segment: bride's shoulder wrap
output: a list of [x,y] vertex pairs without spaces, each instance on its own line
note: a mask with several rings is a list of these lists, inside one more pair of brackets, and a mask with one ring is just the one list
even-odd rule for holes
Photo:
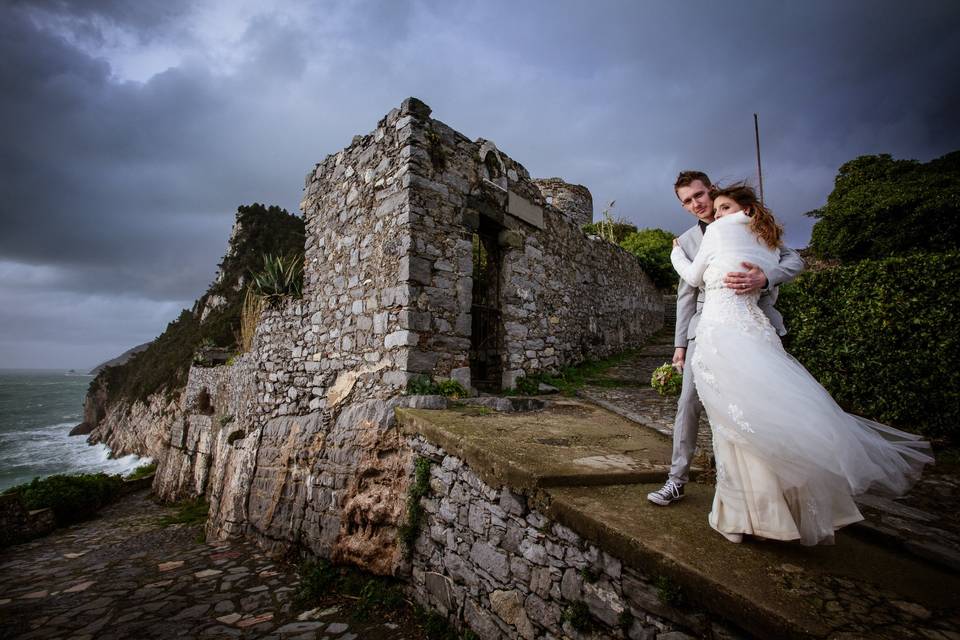
[[674,267],[683,280],[695,288],[703,285],[703,275],[708,266],[715,266],[724,272],[742,270],[741,263],[748,262],[758,265],[766,274],[776,268],[780,260],[780,251],[767,245],[749,229],[750,218],[741,212],[724,216],[710,224],[707,228],[700,248],[694,260],[690,260],[681,248],[675,246],[670,256]]

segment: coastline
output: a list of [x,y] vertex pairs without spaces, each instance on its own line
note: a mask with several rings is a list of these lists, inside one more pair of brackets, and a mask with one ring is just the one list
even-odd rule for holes
[[100,472],[126,474],[148,461],[144,458],[133,455],[114,457],[112,451],[105,444],[89,445],[86,436],[69,436],[69,432],[83,419],[83,401],[92,375],[61,369],[35,369],[17,368],[0,370],[0,491],[30,481],[35,477],[42,478],[57,474],[90,473]]

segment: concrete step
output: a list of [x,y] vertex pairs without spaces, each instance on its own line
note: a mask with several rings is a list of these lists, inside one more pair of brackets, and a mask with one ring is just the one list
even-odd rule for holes
[[660,487],[611,486],[586,489],[579,487],[549,489],[550,515],[629,565],[651,574],[665,576],[683,592],[689,606],[698,605],[721,617],[732,620],[757,638],[799,639],[820,638],[891,638],[914,637],[909,631],[897,631],[896,619],[908,629],[910,618],[900,614],[911,609],[920,619],[933,617],[932,609],[956,623],[956,591],[960,577],[841,531],[834,546],[803,547],[794,543],[750,540],[733,545],[710,528],[706,518],[712,502],[713,486],[689,483],[683,500],[669,507],[658,507],[646,501],[643,494]]
[[630,421],[592,404],[574,399],[549,400],[544,411],[509,413],[481,411],[469,406],[445,410],[397,408],[397,418],[405,434],[419,434],[444,448],[448,453],[469,461],[475,471],[496,470],[501,482],[519,489],[530,490],[553,486],[623,484],[666,481],[672,454],[672,441],[651,430],[639,429]]

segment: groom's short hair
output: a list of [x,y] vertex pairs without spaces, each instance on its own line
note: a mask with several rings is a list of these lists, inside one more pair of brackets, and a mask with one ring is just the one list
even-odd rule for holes
[[708,176],[704,172],[693,170],[684,170],[679,173],[674,186],[675,194],[680,187],[688,186],[693,182],[699,180],[708,188],[712,187],[712,184]]

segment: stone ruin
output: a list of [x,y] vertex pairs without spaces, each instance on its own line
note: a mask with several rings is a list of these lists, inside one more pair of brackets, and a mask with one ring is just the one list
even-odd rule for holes
[[302,206],[306,223],[304,297],[263,312],[250,351],[223,367],[193,368],[153,487],[163,499],[205,495],[211,504],[207,530],[209,539],[245,534],[276,552],[299,548],[381,574],[408,575],[411,567],[397,541],[418,446],[398,431],[393,410],[418,400],[401,394],[413,378],[451,379],[482,393],[514,387],[520,377],[549,372],[638,346],[663,324],[663,299],[634,256],[618,247],[585,234],[580,227],[593,220],[590,191],[555,178],[537,180],[489,140],[472,141],[435,118],[426,104],[412,97],[384,117],[373,131],[317,164],[307,175]]

